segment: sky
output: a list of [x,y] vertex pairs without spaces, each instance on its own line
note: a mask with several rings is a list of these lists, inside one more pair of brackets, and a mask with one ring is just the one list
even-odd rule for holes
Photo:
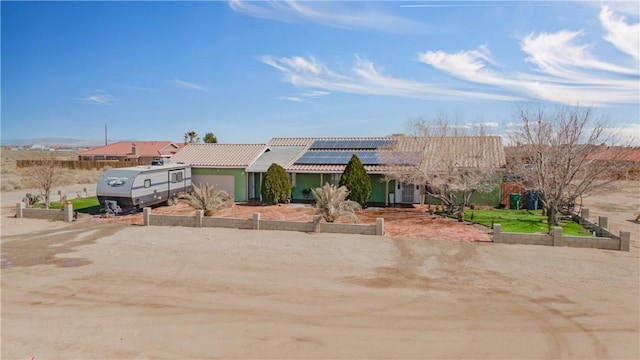
[[609,121],[611,131],[640,135],[640,6],[638,2],[576,1],[567,2],[449,1],[232,1],[196,2],[1,2],[1,140],[56,137],[103,141],[106,124],[109,140],[165,140],[181,142],[186,131],[213,132],[222,143],[265,143],[273,137],[384,136],[408,131],[408,122],[445,117],[470,128],[482,127],[501,136],[517,125],[516,111],[521,108],[572,105],[591,106]]

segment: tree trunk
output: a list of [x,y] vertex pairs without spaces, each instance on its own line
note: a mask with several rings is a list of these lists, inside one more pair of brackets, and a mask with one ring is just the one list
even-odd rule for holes
[[555,207],[552,206],[546,209],[548,228],[548,232],[551,233],[553,228],[553,227],[557,225],[556,216],[556,211]]

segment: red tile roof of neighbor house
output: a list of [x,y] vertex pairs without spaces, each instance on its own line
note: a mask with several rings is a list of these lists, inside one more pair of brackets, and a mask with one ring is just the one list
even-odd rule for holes
[[[78,153],[79,156],[139,156],[149,157],[152,156],[172,156],[185,145],[179,143],[175,143],[168,141],[122,141]],[[134,145],[136,150],[136,154],[133,153]]]
[[210,167],[237,168],[245,168],[249,166],[261,155],[267,150],[267,144],[222,144],[212,143],[210,144],[188,144],[175,155],[171,158],[171,162],[175,163],[179,162],[195,166]]
[[587,156],[587,159],[592,160],[612,160],[619,161],[640,162],[640,148],[611,148],[601,152],[593,153]]

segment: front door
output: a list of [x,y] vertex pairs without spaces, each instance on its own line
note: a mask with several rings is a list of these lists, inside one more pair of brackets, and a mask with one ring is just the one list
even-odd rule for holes
[[416,185],[404,183],[399,184],[400,188],[401,196],[400,202],[403,203],[407,204],[411,204],[415,203],[416,195]]

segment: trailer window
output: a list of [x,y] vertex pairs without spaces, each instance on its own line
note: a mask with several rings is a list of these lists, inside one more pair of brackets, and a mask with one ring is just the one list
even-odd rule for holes
[[144,183],[144,187],[147,188],[151,187],[151,180],[149,179],[145,179]]
[[176,172],[171,174],[171,182],[174,183],[182,182],[183,180],[183,176],[182,172]]

